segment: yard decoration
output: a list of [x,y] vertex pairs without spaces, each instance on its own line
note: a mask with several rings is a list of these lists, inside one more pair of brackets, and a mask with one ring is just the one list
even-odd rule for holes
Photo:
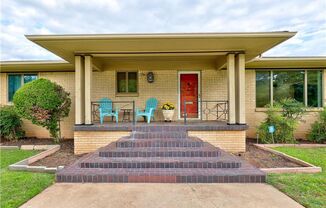
[[162,110],[165,122],[171,122],[173,118],[174,112],[175,107],[174,106],[172,103],[166,102],[168,103],[164,103],[161,108]]
[[13,101],[15,108],[19,115],[28,120],[32,121],[32,123],[46,128],[55,142],[59,142],[60,137],[60,123],[61,119],[68,116],[70,111],[71,103],[70,94],[64,90],[64,88],[59,85],[44,78],[40,78],[24,85],[16,92],[14,96]]

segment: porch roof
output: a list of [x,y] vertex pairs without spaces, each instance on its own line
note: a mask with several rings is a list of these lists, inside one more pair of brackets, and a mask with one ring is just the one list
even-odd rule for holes
[[151,55],[184,55],[197,53],[198,54],[204,53],[206,55],[213,54],[220,55],[232,52],[242,52],[246,53],[246,61],[250,60],[254,58],[273,47],[290,38],[296,34],[296,32],[281,31],[283,32],[262,32],[240,33],[164,33],[142,34],[96,34],[92,35],[88,34],[70,35],[25,35],[28,39],[57,55],[70,63],[74,63],[74,54],[88,54],[92,55],[107,54],[121,57]]
[[33,61],[1,61],[0,64],[0,72],[44,72],[42,71],[51,72],[69,71],[73,71],[75,70],[74,65],[69,63],[65,61],[57,60],[37,60]]

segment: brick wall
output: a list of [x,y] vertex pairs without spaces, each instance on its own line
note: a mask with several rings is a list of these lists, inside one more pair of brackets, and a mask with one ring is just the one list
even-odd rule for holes
[[245,137],[246,139],[246,132],[244,131],[188,131],[188,135],[191,136],[195,136],[200,138],[204,141],[208,142],[217,147],[219,147],[229,152],[245,152],[246,146]]
[[[247,124],[249,125],[249,129],[247,131],[247,137],[254,138],[256,138],[256,127],[263,121],[265,117],[265,113],[262,110],[256,109],[256,100],[255,91],[256,93],[255,79],[256,75],[254,70],[247,70],[246,73],[246,116]],[[298,138],[306,138],[307,134],[309,133],[311,124],[315,122],[318,117],[318,112],[312,110],[308,111],[303,117],[304,122],[301,122],[296,131],[295,132],[295,137]],[[324,91],[324,98],[326,98],[326,93],[325,95],[326,88],[326,84],[324,84],[323,93]],[[324,73],[324,82],[326,82],[326,73]],[[326,101],[323,102],[326,103]]]
[[77,154],[81,154],[91,152],[96,150],[101,147],[105,146],[110,143],[115,141],[122,137],[131,135],[129,131],[75,131],[74,134],[74,153]]

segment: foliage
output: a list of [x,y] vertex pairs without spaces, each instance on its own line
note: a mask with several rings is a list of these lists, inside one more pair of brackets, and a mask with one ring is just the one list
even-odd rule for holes
[[13,100],[15,107],[17,111],[22,117],[32,121],[33,124],[39,125],[48,129],[52,138],[53,138],[55,142],[58,142],[60,137],[60,125],[59,123],[61,119],[68,116],[70,109],[71,104],[71,100],[69,96],[69,93],[64,90],[64,88],[57,84],[46,79],[41,78],[26,84],[19,89],[15,94]]
[[[273,106],[269,105],[266,113],[267,115],[266,119],[261,123],[257,130],[260,139],[262,143],[295,143],[294,132],[297,126],[305,111],[304,105],[300,103],[293,99],[284,99],[279,102],[275,102]],[[275,126],[275,131],[272,136],[268,131],[269,126]]]
[[304,173],[300,174],[296,173],[292,174],[272,174],[268,175],[267,180],[268,183],[271,184],[304,206],[309,208],[326,207],[326,198],[324,197],[326,194],[326,186],[321,184],[326,184],[326,159],[325,161],[326,148],[309,148],[287,147],[277,147],[273,149],[275,149],[282,152],[310,163],[314,165],[322,168],[322,172],[315,174],[310,174]]
[[0,179],[1,183],[0,190],[0,194],[1,198],[0,203],[0,207],[18,207],[42,191],[47,187],[53,183],[54,179],[54,175],[46,173],[38,173],[15,171],[9,171],[7,167],[9,165],[34,155],[38,153],[38,151],[33,151],[19,150],[0,150],[1,156],[1,168],[0,170],[1,174]]
[[321,111],[319,116],[319,120],[316,121],[311,127],[311,131],[309,135],[308,134],[308,138],[311,142],[312,141],[320,143],[326,142],[326,106],[323,111]]
[[25,133],[23,129],[22,128],[22,121],[18,114],[15,111],[13,106],[2,106],[4,107],[0,107],[0,136],[9,140],[16,140],[24,137]]
[[167,102],[168,103],[164,103],[161,108],[163,110],[174,110],[175,109],[175,105],[174,107],[173,103]]

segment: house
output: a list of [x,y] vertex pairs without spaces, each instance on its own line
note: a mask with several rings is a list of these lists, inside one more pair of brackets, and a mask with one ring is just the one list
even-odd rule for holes
[[[0,79],[0,105],[9,105],[16,90],[25,83],[41,77],[57,82],[70,92],[73,103],[70,114],[61,124],[63,137],[75,139],[75,154],[89,152],[129,134],[134,125],[186,125],[188,134],[202,139],[231,152],[245,152],[245,137],[256,138],[256,126],[264,119],[265,105],[286,97],[290,97],[302,102],[309,108],[304,118],[306,122],[301,124],[295,133],[296,138],[305,138],[312,122],[314,122],[317,114],[326,103],[326,57],[261,57],[261,54],[289,39],[294,36],[296,32],[280,32],[238,33],[121,34],[99,35],[26,35],[27,39],[61,57],[64,61],[2,61]],[[140,123],[134,124],[133,113],[135,107],[144,108],[146,100],[151,97],[158,98],[159,106],[166,102],[171,102],[176,105],[173,123],[164,124],[161,109],[155,111],[155,121],[150,124]],[[112,122],[110,118],[100,125],[98,121],[98,100],[107,96],[121,109],[119,123]],[[50,137],[45,129],[24,121],[24,127],[28,136],[42,138]]]

